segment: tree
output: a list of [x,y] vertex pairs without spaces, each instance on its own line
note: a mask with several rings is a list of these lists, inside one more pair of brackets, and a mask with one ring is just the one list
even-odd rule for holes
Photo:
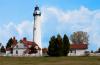
[[52,36],[49,42],[48,53],[49,56],[66,56],[68,54],[70,46],[69,41],[67,35],[64,35],[63,40],[62,38],[59,33],[57,36],[57,38],[54,36]]
[[3,43],[0,43],[0,47],[2,44]]
[[13,43],[14,43],[12,38],[10,38],[7,43],[6,48],[6,49],[9,48],[10,49],[10,53],[13,54],[13,48],[12,47]]
[[87,32],[79,31],[78,32],[74,32],[70,37],[70,38],[73,43],[78,43],[76,44],[83,43],[87,43],[88,45],[88,36]]
[[64,56],[68,55],[70,49],[70,45],[69,40],[66,34],[65,34],[63,38],[63,50]]
[[52,36],[49,42],[48,53],[49,56],[56,56],[56,52],[57,48],[56,40],[55,36]]
[[13,45],[13,40],[14,39],[10,38],[7,43],[6,48],[11,48],[12,43]]
[[63,56],[63,45],[62,38],[60,34],[58,34],[56,39],[56,43],[58,46],[56,52],[57,52],[57,56]]
[[1,53],[6,53],[6,51],[3,45],[0,50]]
[[100,47],[98,50],[98,53],[100,53]]

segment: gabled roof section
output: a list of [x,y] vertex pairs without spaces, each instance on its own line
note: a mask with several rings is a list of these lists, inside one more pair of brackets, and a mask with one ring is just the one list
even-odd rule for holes
[[88,49],[88,44],[71,44],[70,47],[70,49]]
[[28,48],[30,47],[28,46],[38,46],[36,43],[31,41],[27,41],[26,37],[25,39],[24,37],[23,40],[21,40],[24,45]]
[[[12,43],[11,48],[8,48],[5,50],[10,51],[12,47],[13,48],[16,48],[18,45],[19,50],[21,48],[26,48],[27,49],[31,47],[31,46],[36,47],[37,45],[39,51],[41,48],[34,42],[26,40],[28,39],[24,37],[23,39],[19,41],[19,44],[17,41],[15,37],[13,39],[13,45]],[[19,46],[20,45],[22,46]]]

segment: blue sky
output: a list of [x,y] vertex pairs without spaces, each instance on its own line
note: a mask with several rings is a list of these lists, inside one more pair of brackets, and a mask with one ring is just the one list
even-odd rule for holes
[[[100,48],[100,42],[99,44],[100,36],[100,29],[99,31],[100,23],[100,0],[36,0],[38,3],[40,7],[42,14],[42,43],[43,47],[47,47],[49,43],[48,43],[51,36],[53,35],[57,35],[59,33],[63,36],[65,34],[66,34],[70,37],[71,34],[76,31],[81,31],[88,32],[89,36],[89,50],[96,50],[99,46]],[[33,14],[35,4],[34,2],[36,1],[32,0],[0,0],[0,42],[6,45],[7,42],[10,37],[16,36],[17,39],[23,39],[21,38],[26,37],[29,39],[27,40],[32,40],[32,36],[33,18],[32,14]]]

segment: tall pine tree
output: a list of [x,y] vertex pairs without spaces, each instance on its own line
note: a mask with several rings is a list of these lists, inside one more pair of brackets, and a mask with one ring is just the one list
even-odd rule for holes
[[62,44],[63,44],[61,35],[59,34],[58,34],[56,39],[56,43],[58,46],[56,52],[57,52],[57,56],[62,56],[63,54],[62,50],[63,52],[63,48]]
[[0,50],[1,53],[6,53],[6,51],[3,45]]
[[68,55],[70,49],[70,45],[69,40],[66,34],[65,34],[63,38],[63,52],[64,56]]
[[13,40],[14,39],[10,38],[7,43],[6,48],[11,48],[12,43],[13,45]]
[[49,56],[56,56],[56,49],[57,45],[56,44],[56,40],[55,36],[52,36],[49,42],[48,53]]

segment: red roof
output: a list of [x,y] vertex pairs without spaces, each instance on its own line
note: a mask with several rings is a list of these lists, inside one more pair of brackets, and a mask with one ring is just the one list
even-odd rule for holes
[[33,46],[38,46],[36,43],[31,41],[27,41],[26,37],[25,39],[24,37],[23,40],[21,40],[23,44],[25,44],[28,49],[30,45]]
[[71,44],[70,47],[72,49],[87,49],[88,48],[88,44]]
[[[35,46],[33,47],[38,46],[35,42],[29,41],[28,42],[26,38],[22,38],[24,39],[20,40],[28,49],[30,46]],[[17,41],[15,37],[13,38],[13,42],[12,46],[13,48],[17,45]],[[10,48],[6,48],[7,51],[12,50]],[[40,48],[39,49],[40,51]]]

